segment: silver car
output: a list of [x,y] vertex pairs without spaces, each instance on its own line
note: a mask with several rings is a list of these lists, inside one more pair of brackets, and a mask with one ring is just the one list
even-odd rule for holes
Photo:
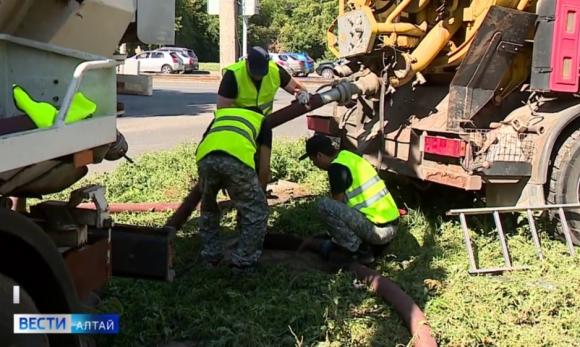
[[186,73],[187,72],[195,71],[199,70],[199,61],[197,56],[192,49],[177,47],[164,47],[156,50],[159,51],[165,51],[172,52],[176,53],[180,57],[184,64]]
[[153,51],[146,51],[129,58],[125,61],[130,63],[136,61],[139,65],[139,72],[160,72],[166,74],[180,72],[184,72],[184,64],[177,54],[173,52]]

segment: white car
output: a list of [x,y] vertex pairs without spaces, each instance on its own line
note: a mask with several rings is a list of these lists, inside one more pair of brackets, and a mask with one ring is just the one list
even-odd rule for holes
[[139,63],[139,72],[160,72],[166,74],[180,72],[184,72],[184,64],[177,54],[173,52],[155,51],[146,51],[127,59],[126,62],[133,62],[135,61]]
[[197,56],[192,49],[177,47],[164,47],[156,50],[159,51],[164,51],[177,53],[183,62],[185,66],[185,71],[188,72],[195,71],[199,70],[199,61]]

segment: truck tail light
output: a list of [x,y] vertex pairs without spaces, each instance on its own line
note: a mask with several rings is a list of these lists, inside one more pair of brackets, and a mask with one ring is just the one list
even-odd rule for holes
[[466,145],[464,141],[456,139],[450,139],[442,137],[432,136],[424,136],[424,153],[444,156],[458,158],[464,157],[466,152]]

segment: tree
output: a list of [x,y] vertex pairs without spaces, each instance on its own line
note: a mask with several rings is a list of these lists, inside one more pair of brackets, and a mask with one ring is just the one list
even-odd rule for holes
[[289,0],[285,1],[273,0],[262,0],[260,14],[251,18],[249,32],[249,40],[252,45],[261,45],[266,46],[275,51],[304,51],[308,53],[315,59],[330,55],[326,45],[326,31],[338,14],[338,5],[336,0]]
[[217,16],[211,16],[207,14],[207,0],[176,0],[176,45],[179,46],[191,48],[195,51],[200,61],[219,61],[219,20]]

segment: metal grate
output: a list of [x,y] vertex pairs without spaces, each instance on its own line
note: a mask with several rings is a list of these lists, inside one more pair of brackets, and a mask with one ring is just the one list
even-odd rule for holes
[[534,134],[524,134],[513,132],[502,132],[498,130],[478,129],[466,130],[467,136],[471,144],[474,146],[475,152],[482,156],[486,161],[493,162],[497,161],[518,162],[531,162],[535,149]]
[[534,141],[526,134],[521,134],[515,133],[513,134],[499,133],[495,141],[489,148],[486,155],[486,159],[491,162],[498,161],[521,162],[531,162],[534,152]]

